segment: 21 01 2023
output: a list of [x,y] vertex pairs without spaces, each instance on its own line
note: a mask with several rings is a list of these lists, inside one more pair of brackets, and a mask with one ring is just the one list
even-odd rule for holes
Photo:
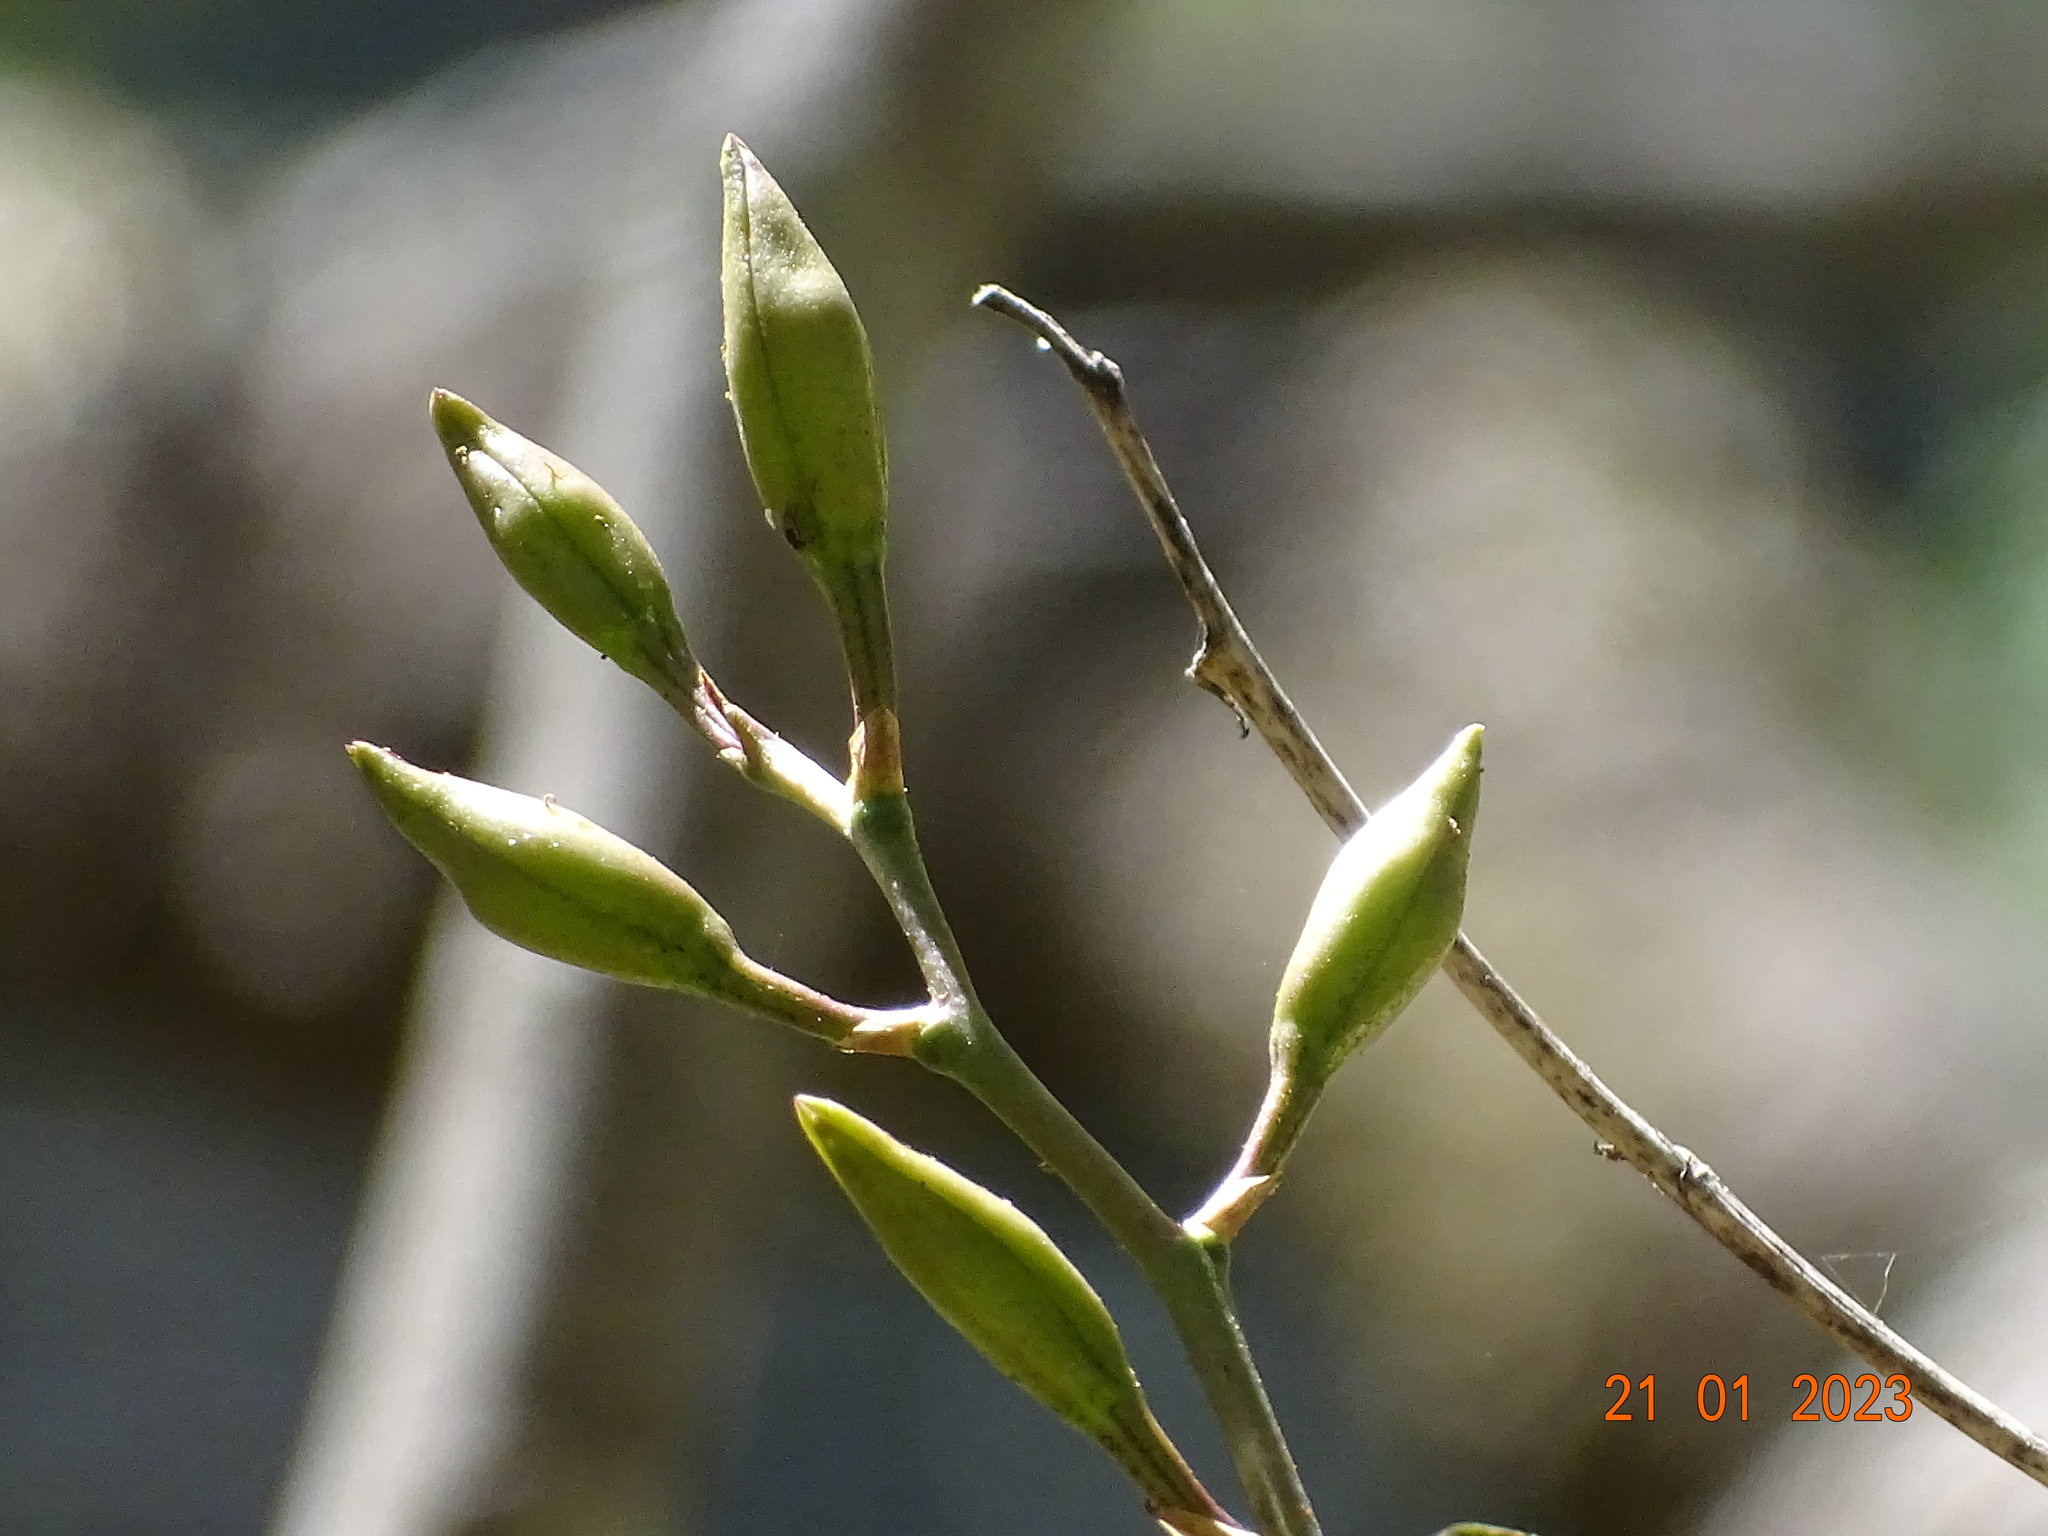
[[[1881,1378],[1868,1372],[1851,1378],[1839,1373],[1820,1377],[1804,1373],[1793,1378],[1792,1393],[1797,1400],[1788,1415],[1791,1422],[1902,1422],[1911,1417],[1914,1405],[1910,1379],[1901,1373]],[[1730,1379],[1711,1373],[1698,1377],[1691,1403],[1700,1419],[1714,1423],[1730,1418],[1746,1423],[1751,1417],[1751,1377],[1746,1373]],[[1655,1422],[1658,1404],[1657,1381],[1654,1373],[1635,1380],[1620,1372],[1607,1377],[1606,1389],[1617,1394],[1603,1417],[1608,1422]]]

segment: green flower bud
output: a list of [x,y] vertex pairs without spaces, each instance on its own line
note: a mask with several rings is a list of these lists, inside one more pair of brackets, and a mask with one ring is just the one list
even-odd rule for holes
[[1277,992],[1273,1030],[1274,1064],[1288,1063],[1302,1080],[1321,1081],[1350,1053],[1388,1027],[1440,965],[1460,927],[1481,770],[1481,728],[1475,725],[1460,732],[1434,764],[1376,815],[1340,849],[1320,888]]
[[829,1099],[798,1097],[796,1111],[807,1136],[892,1261],[940,1314],[1003,1373],[1114,1457],[1159,1508],[1221,1514],[1153,1419],[1112,1317],[1086,1280],[1037,1225],[1010,1204],[931,1157],[908,1148],[867,1120]]
[[356,741],[347,750],[379,804],[399,831],[448,877],[479,922],[499,936],[541,955],[621,980],[713,998],[769,1017],[848,1048],[884,1049],[855,1039],[860,1027],[895,1018],[848,1007],[757,964],[740,950],[729,926],[691,886],[650,855],[550,799],[536,799],[455,776],[418,768],[386,749]]
[[876,401],[868,339],[843,282],[782,191],[744,144],[728,135],[720,161],[725,187],[722,280],[727,376],[745,455],[771,523],[801,553],[820,559],[880,561],[884,547],[887,497],[886,452]]
[[728,925],[694,889],[651,856],[586,819],[553,803],[412,765],[390,751],[359,741],[347,749],[374,796],[399,831],[448,877],[481,923],[515,944],[567,963],[627,981],[714,996],[730,987],[738,946]]
[[641,531],[602,488],[566,461],[498,423],[464,399],[438,388],[431,396],[433,421],[454,471],[497,555],[516,581],[569,631],[673,702],[688,698],[696,670],[662,568]]
[[[885,446],[867,337],[843,282],[782,191],[744,144],[728,135],[721,158],[724,189],[722,282],[725,366],[744,453],[770,523],[801,557],[827,598],[840,631],[859,724],[877,761],[857,766],[856,779],[881,787],[901,785],[895,758],[893,653],[883,579],[888,491]],[[870,719],[886,709],[889,720]]]
[[1277,1187],[1278,1178],[1327,1082],[1348,1055],[1390,1025],[1441,963],[1459,932],[1480,779],[1481,727],[1474,725],[1461,732],[1432,766],[1345,843],[1327,872],[1278,989],[1270,1038],[1271,1072],[1265,1100],[1231,1170],[1183,1226],[1192,1234],[1229,1242]]

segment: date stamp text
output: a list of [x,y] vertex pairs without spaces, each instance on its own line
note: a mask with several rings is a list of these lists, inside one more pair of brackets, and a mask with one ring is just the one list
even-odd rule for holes
[[[1900,1373],[1882,1378],[1869,1372],[1852,1378],[1838,1373],[1819,1378],[1802,1372],[1793,1379],[1790,1422],[1901,1422],[1911,1417],[1914,1406],[1910,1379]],[[1681,1415],[1690,1406],[1702,1421],[1719,1422],[1725,1418],[1746,1423],[1751,1417],[1751,1378],[1746,1373],[1729,1380],[1716,1373],[1699,1376],[1689,1405],[1683,1401],[1683,1387],[1679,1387]],[[1654,1373],[1635,1380],[1620,1372],[1607,1377],[1606,1389],[1616,1395],[1603,1417],[1609,1422],[1654,1422],[1658,1417],[1658,1383]]]

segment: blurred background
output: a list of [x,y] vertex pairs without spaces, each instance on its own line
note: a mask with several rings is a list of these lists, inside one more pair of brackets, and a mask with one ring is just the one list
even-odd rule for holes
[[[1061,1191],[938,1081],[579,977],[482,936],[373,813],[338,749],[356,735],[570,804],[666,853],[763,957],[848,997],[908,1001],[914,973],[846,850],[709,765],[656,703],[509,597],[426,427],[425,391],[446,384],[573,459],[622,497],[664,554],[697,649],[745,706],[829,760],[846,728],[831,642],[803,577],[761,525],[730,430],[716,343],[717,144],[737,130],[788,186],[861,300],[888,395],[907,747],[929,855],[995,1013],[1049,1082],[1169,1206],[1191,1206],[1225,1164],[1263,1083],[1265,1009],[1331,844],[1277,767],[1179,676],[1194,628],[1065,376],[965,297],[992,278],[1048,305],[1124,364],[1156,446],[1243,617],[1369,801],[1399,788],[1468,719],[1487,722],[1490,771],[1467,927],[1602,1075],[1886,1316],[2022,1417],[2048,1421],[2048,1063],[2038,991],[2048,857],[2048,10],[1908,0],[1355,0],[1254,7],[1211,0],[754,0],[267,4],[238,0],[15,0],[0,10],[0,1293],[0,1531],[38,1536],[631,1536],[1150,1528],[1107,1464],[993,1374],[889,1271],[794,1134],[788,1094],[830,1091],[1021,1201],[1062,1240],[1122,1316],[1161,1415],[1222,1491],[1230,1475],[1157,1309]],[[1591,1139],[1441,983],[1351,1070],[1238,1259],[1248,1327],[1330,1532],[1422,1534],[1460,1517],[1599,1536],[2043,1531],[2048,1495],[1938,1423],[1793,1425],[1794,1377],[1846,1362]],[[1693,1389],[1705,1373],[1751,1378],[1751,1422],[1700,1422]],[[1607,1423],[1613,1375],[1658,1377],[1657,1422]]]

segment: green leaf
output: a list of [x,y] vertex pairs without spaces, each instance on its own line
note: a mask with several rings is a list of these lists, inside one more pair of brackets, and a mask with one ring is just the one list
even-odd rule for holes
[[1038,1226],[1012,1205],[931,1157],[905,1146],[862,1117],[830,1100],[799,1096],[796,1111],[808,1138],[892,1261],[945,1319],[1005,1374],[1065,1421],[1103,1447],[1138,1483],[1155,1507],[1220,1513],[1154,1420],[1109,1311],[1081,1274]]

